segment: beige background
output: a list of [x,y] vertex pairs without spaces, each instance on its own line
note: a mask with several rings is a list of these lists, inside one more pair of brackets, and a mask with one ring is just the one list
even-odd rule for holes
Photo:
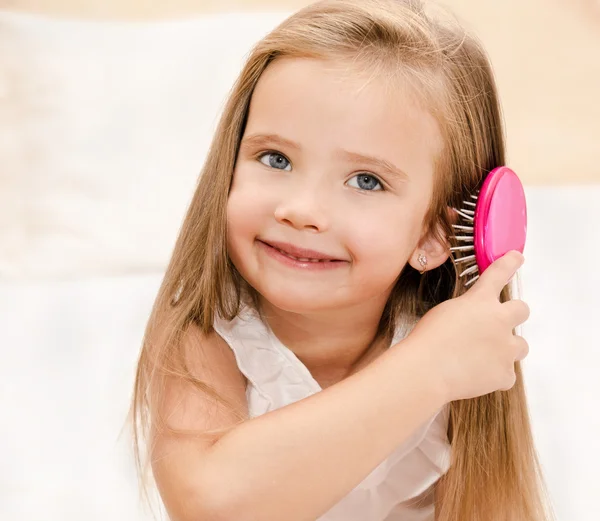
[[186,0],[164,1],[131,0],[5,0],[0,2],[0,6],[20,9],[28,11],[50,13],[71,16],[82,16],[94,18],[147,19],[152,19],[209,12],[235,10],[251,10],[273,8],[289,10],[311,3],[304,0]]
[[[294,9],[310,3],[306,0],[173,0],[160,2],[145,0],[1,0],[0,6],[18,10],[95,18],[126,19],[152,19],[195,14],[206,12],[237,10],[252,10],[272,8],[283,9]],[[545,3],[552,10],[553,4],[557,4],[559,8],[566,8],[577,11],[584,16],[595,18],[600,17],[600,0],[549,0]],[[493,0],[476,1],[472,0],[449,0],[447,4],[468,11],[474,10],[478,11],[493,3]],[[539,13],[540,17],[546,13]]]
[[[496,71],[507,124],[509,164],[519,172],[524,181],[530,184],[600,183],[599,151],[600,147],[600,6],[600,0],[506,0],[499,2],[488,0],[447,0],[441,3],[448,6],[480,36],[489,52]],[[150,2],[141,0],[0,0],[0,8],[64,16],[97,19],[155,20],[193,16],[206,12],[241,10],[292,10],[309,3],[305,0],[178,0],[167,2]]]

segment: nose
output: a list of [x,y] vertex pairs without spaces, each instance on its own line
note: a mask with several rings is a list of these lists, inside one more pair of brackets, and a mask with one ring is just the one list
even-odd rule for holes
[[329,220],[328,213],[322,200],[322,196],[316,188],[312,186],[307,186],[302,188],[296,187],[297,189],[288,194],[276,207],[274,214],[277,221],[282,224],[293,227],[298,230],[304,230],[316,232],[325,232],[329,227]]

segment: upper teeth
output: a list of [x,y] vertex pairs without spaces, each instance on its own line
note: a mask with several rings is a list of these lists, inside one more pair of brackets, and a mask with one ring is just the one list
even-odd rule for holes
[[299,258],[294,256],[286,252],[279,249],[277,249],[279,252],[295,260],[297,260],[303,262],[311,262],[315,263],[320,262],[330,262],[329,260],[325,259],[319,259]]

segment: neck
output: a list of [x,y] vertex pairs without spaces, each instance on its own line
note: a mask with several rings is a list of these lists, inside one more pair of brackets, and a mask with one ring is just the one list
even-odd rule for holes
[[286,311],[275,307],[263,299],[259,302],[262,316],[279,340],[294,353],[307,368],[321,387],[325,388],[359,370],[386,350],[390,339],[379,337],[378,332],[379,324],[387,298],[380,301],[371,302],[350,308],[305,314]]

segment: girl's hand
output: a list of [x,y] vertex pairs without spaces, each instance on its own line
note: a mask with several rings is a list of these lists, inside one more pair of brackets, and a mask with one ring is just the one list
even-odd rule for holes
[[499,302],[500,293],[525,260],[519,252],[512,251],[493,263],[467,292],[459,297],[442,303],[431,310],[421,319],[405,341],[409,349],[417,349],[420,355],[424,356],[447,402],[481,396],[499,390],[509,390],[516,381],[514,363],[526,357],[529,349],[526,341],[513,333],[513,329],[527,320],[529,316],[529,307],[523,301],[515,300],[504,303]]

